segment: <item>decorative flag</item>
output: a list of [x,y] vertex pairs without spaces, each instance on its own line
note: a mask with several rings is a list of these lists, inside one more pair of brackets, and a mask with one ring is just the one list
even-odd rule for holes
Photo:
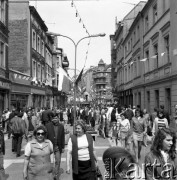
[[133,64],[133,60],[130,64],[131,66]]
[[14,78],[16,79],[17,78],[17,74],[14,74]]
[[146,58],[139,60],[143,62],[147,60],[147,58]]
[[81,82],[81,79],[84,68],[83,68],[80,73],[75,82],[76,87],[77,86],[79,82],[80,80]]
[[22,75],[18,75],[18,78],[21,79],[22,79]]
[[59,91],[68,92],[71,90],[71,84],[72,80],[71,79],[66,72],[62,67],[58,67],[60,68],[57,68],[57,72],[59,73],[59,78],[58,89]]
[[173,55],[176,56],[177,54],[177,49],[174,49],[173,51]]
[[164,56],[165,52],[164,52],[160,54],[162,55],[160,56]]
[[157,55],[155,55],[150,58],[157,58]]

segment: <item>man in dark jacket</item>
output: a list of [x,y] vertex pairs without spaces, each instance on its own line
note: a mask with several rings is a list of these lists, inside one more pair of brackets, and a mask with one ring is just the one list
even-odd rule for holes
[[52,120],[53,113],[51,109],[49,108],[45,108],[45,109],[42,113],[42,115],[41,120],[44,125],[45,125]]
[[16,110],[15,112],[15,116],[11,119],[12,126],[12,130],[13,140],[12,140],[14,144],[12,151],[17,153],[16,156],[17,157],[19,157],[21,152],[21,147],[23,136],[25,133],[25,124],[24,119],[23,121],[21,117],[19,117],[20,113]]
[[59,118],[57,113],[53,115],[53,117],[52,122],[50,122],[46,124],[47,132],[47,137],[52,143],[54,148],[55,162],[55,176],[57,180],[59,180],[60,172],[61,153],[65,152],[64,151],[65,143],[65,136],[64,127],[63,125],[59,123]]

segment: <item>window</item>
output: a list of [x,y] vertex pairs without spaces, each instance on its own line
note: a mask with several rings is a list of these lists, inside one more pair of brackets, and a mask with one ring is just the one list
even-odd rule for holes
[[136,32],[134,30],[134,45],[136,42]]
[[158,68],[158,45],[156,44],[153,46],[154,50],[154,57],[153,55],[154,63],[154,67],[155,69]]
[[157,21],[158,17],[157,9],[157,5],[156,3],[153,7],[153,23],[155,23]]
[[167,62],[170,62],[170,53],[169,55],[170,51],[169,53],[170,49],[169,38],[169,36],[168,34],[165,38],[164,36],[164,42],[165,50],[164,54],[165,53],[167,58]]
[[132,39],[131,37],[130,44],[130,48],[132,51]]
[[46,78],[48,81],[49,77],[49,66],[47,64],[46,71]]
[[42,40],[41,45],[41,53],[44,58],[44,42]]
[[139,92],[138,95],[138,106],[139,104],[141,108],[141,92]]
[[32,32],[32,46],[36,51],[36,34],[34,30]]
[[41,37],[37,36],[37,52],[40,53],[41,53],[40,50],[40,38]]
[[41,71],[42,77],[42,81],[44,81],[45,77],[45,72],[44,67],[43,65],[41,70],[42,72]]
[[6,22],[6,1],[5,0],[1,0],[0,3],[0,21],[5,24]]
[[38,64],[38,70],[37,68],[38,74],[38,80],[41,81],[41,66],[42,65]]
[[130,51],[131,50],[130,41],[128,43],[128,51]]
[[131,79],[131,66],[129,64],[128,75],[128,81],[132,80]]
[[149,59],[149,50],[148,50],[145,52],[146,64],[145,72],[149,72],[150,70],[150,66],[149,62],[150,64]]
[[0,67],[6,68],[5,67],[5,45],[1,40],[0,45]]
[[137,40],[141,39],[140,38],[140,28],[138,24],[137,29]]
[[133,63],[131,66],[131,81],[133,78]]
[[46,79],[48,79],[49,80],[52,76],[52,70],[50,66],[48,65],[47,64],[46,75]]
[[166,104],[166,109],[167,109],[169,114],[171,114],[171,89],[170,88],[166,88],[165,90],[166,92],[165,93],[166,99],[165,103],[166,101],[165,106]]
[[141,68],[140,65],[140,56],[138,56],[137,65],[137,74],[139,77]]
[[147,91],[147,111],[150,112],[150,91]]
[[159,90],[155,90],[155,107],[159,108]]
[[137,77],[137,61],[135,59],[134,64],[134,77]]
[[145,31],[146,33],[149,29],[149,19],[148,14],[145,18]]
[[33,77],[36,77],[36,61],[35,60],[31,61],[33,62],[32,67],[32,73]]

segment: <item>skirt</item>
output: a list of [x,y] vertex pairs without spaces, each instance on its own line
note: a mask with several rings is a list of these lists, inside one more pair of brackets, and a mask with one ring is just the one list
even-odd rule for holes
[[133,132],[133,140],[139,141],[143,141],[143,133],[139,133]]
[[91,168],[91,162],[90,160],[86,161],[79,161],[78,159],[78,174],[74,174],[73,172],[73,180],[96,180],[96,171],[92,171]]
[[128,137],[128,132],[121,131],[120,133],[120,137],[123,141],[124,140]]

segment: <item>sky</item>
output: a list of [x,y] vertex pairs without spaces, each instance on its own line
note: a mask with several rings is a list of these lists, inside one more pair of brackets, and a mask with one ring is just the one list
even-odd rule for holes
[[[88,36],[88,34],[93,35],[101,33],[105,33],[107,35],[105,37],[101,37],[87,38],[80,41],[77,47],[76,59],[76,63],[77,75],[82,68],[87,69],[91,66],[97,66],[100,59],[102,59],[107,64],[111,64],[111,54],[110,35],[115,34],[115,28],[116,16],[118,21],[120,21],[134,8],[134,4],[137,4],[141,0],[74,0],[74,5],[72,8],[72,0],[61,0],[49,1],[33,0],[35,1],[30,1],[30,5],[35,6],[39,14],[48,27],[48,31],[64,35],[69,37],[76,43],[81,39]],[[69,68],[72,69],[68,71],[71,77],[74,75],[75,61],[75,47],[71,40],[63,37],[58,37],[58,47],[63,48],[65,54],[67,55],[70,64]]]

